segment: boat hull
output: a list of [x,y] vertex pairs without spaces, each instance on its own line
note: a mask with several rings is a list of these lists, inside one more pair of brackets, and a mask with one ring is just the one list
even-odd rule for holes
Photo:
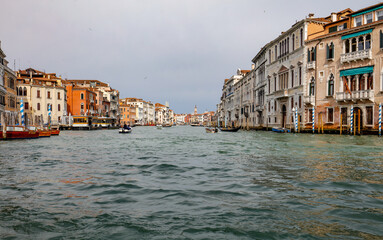
[[[9,128],[14,129],[12,130],[7,130],[4,139],[3,131],[0,131],[0,139],[8,140],[17,139],[30,139],[37,138],[39,137],[39,133],[36,131],[32,131],[23,127],[24,126],[20,126],[12,127],[14,126],[10,126],[6,128]],[[17,131],[13,131],[15,129],[17,129]]]
[[273,133],[274,132],[281,133],[290,133],[290,130],[285,128],[272,128]]
[[131,133],[132,131],[132,129],[128,129],[120,128],[119,131],[119,133]]
[[221,128],[220,130],[224,132],[236,132],[241,128],[239,127],[235,128]]
[[60,134],[60,130],[56,129],[52,130],[51,131],[51,135],[56,135],[56,136]]

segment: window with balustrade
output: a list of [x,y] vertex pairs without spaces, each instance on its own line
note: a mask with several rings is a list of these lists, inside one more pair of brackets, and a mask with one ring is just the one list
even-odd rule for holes
[[347,53],[355,52],[360,51],[367,50],[371,48],[371,35],[369,34],[365,34],[367,35],[364,35],[348,39],[347,38],[344,42],[344,52]]
[[316,61],[316,46],[315,48],[313,47],[310,49],[308,49],[308,62],[312,62]]

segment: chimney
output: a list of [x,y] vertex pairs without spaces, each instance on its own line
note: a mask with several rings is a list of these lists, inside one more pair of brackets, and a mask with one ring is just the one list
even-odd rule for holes
[[308,16],[309,18],[313,18],[314,17],[314,13],[309,13]]
[[331,21],[333,22],[337,21],[337,14],[335,13],[331,13]]

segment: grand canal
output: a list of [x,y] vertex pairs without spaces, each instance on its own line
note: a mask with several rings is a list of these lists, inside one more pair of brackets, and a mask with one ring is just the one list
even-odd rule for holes
[[60,136],[43,139],[12,141],[0,141],[0,239],[258,239],[377,239],[383,237],[383,139],[375,136],[352,136],[295,134],[280,134],[269,132],[248,132],[208,134],[201,128],[182,126],[158,130],[153,127],[136,127],[131,134],[123,135],[114,130],[92,131],[63,131]]

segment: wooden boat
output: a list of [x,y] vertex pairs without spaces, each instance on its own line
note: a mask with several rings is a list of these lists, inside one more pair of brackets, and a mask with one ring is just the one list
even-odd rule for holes
[[60,130],[58,129],[52,129],[51,131],[51,135],[56,135],[56,136],[60,134]]
[[155,126],[158,128],[156,129],[162,129],[163,126],[159,124],[160,125]]
[[119,133],[131,133],[132,131],[132,129],[130,128],[120,128],[119,131]]
[[222,131],[227,132],[236,132],[241,128],[239,127],[225,127],[227,128],[223,127],[219,129]]
[[285,128],[272,128],[273,133],[274,132],[281,133],[290,133],[290,130]]
[[218,129],[216,128],[212,128],[206,127],[208,128],[205,128],[206,133],[217,133],[218,131]]
[[7,126],[6,129],[5,137],[4,139],[3,131],[0,131],[0,139],[10,140],[13,139],[26,139],[37,138],[39,137],[39,133],[36,131],[31,130],[23,126],[16,125],[14,126]]

